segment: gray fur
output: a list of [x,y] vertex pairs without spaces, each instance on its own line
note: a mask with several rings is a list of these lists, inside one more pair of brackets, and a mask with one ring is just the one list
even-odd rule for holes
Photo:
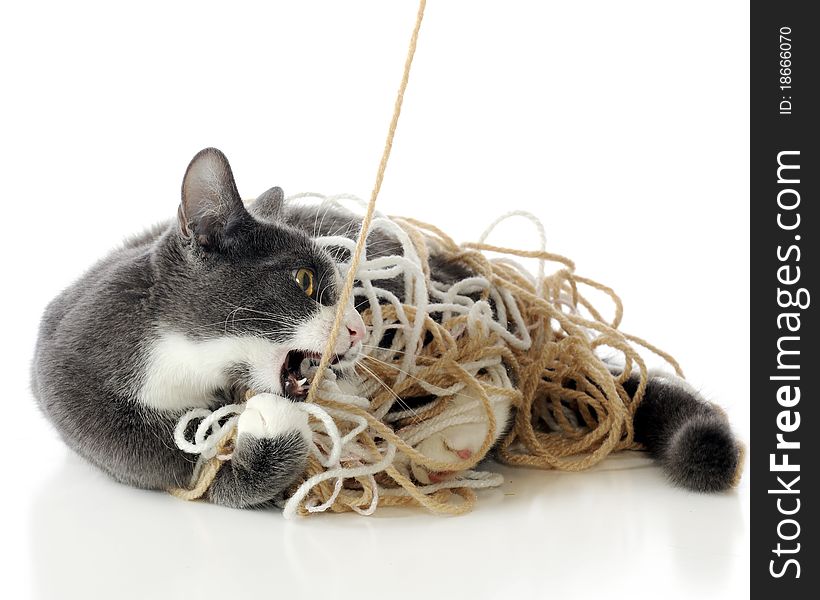
[[[635,414],[635,440],[645,445],[650,454],[660,462],[671,482],[682,487],[703,492],[715,492],[727,490],[733,485],[741,457],[740,444],[736,439],[724,413],[689,389],[662,378],[650,378],[644,397]],[[637,386],[637,380],[627,381],[626,389],[632,394]]]

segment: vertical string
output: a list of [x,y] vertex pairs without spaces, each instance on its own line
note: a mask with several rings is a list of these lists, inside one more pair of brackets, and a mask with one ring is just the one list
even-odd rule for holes
[[404,67],[403,74],[395,102],[393,112],[376,178],[362,223],[357,243],[351,258],[349,268],[339,300],[335,318],[330,335],[305,402],[314,402],[326,370],[335,352],[335,348],[345,314],[347,305],[351,296],[356,274],[366,242],[368,232],[372,221],[376,203],[389,159],[413,60],[415,54],[418,36],[426,5],[426,0],[420,0],[415,24],[410,41]]

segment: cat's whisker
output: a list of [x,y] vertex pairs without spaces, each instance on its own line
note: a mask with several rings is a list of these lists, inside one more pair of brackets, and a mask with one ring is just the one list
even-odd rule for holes
[[293,322],[280,319],[265,317],[246,317],[242,318],[233,318],[232,323],[238,322],[251,321],[271,322],[283,325],[297,325],[298,323]]
[[318,301],[321,305],[324,294],[325,290],[323,286],[324,281],[327,271],[323,271],[319,279],[318,285],[319,293]]
[[[249,317],[247,318],[237,318],[230,320],[231,326],[235,326],[236,322],[252,321],[269,322],[291,328],[296,328],[301,324],[300,322],[275,319],[271,318],[255,317]],[[230,318],[230,315],[226,320],[212,323],[195,326],[188,329],[191,332],[209,327],[222,326],[227,335],[228,327],[227,323]]]
[[400,350],[396,350],[375,345],[362,343],[363,347],[386,352],[400,354],[408,354],[408,352]]
[[391,247],[395,247],[396,249],[400,249],[396,245],[392,240],[384,239],[386,240],[376,240],[372,242],[368,242],[367,247],[369,252],[374,249],[378,250]]
[[281,315],[278,315],[264,311],[247,307],[243,307],[234,305],[232,306],[236,306],[236,310],[242,310],[259,314],[266,316],[273,317],[278,317]]
[[343,237],[350,237],[355,227],[357,230],[361,225],[355,221],[350,221],[347,223],[342,223],[331,233],[326,237],[333,237],[341,235]]
[[393,396],[398,404],[405,410],[410,411],[415,419],[417,418],[417,413],[415,409],[410,406],[391,388],[376,374],[361,362],[357,365],[364,370]]
[[284,334],[280,332],[255,332],[254,334],[255,336],[273,341],[274,343],[285,344],[289,342],[289,336]]
[[[230,327],[235,327],[238,322],[254,321],[275,323],[284,327],[295,329],[303,324],[303,320],[289,318],[269,312],[248,307],[236,304],[220,298],[216,298],[217,301],[232,308],[227,314],[224,320],[218,322],[208,323],[192,327],[187,330],[191,332],[221,325],[223,333],[227,335]],[[238,318],[237,315],[243,311],[263,316],[255,316]],[[274,336],[281,335],[274,332]]]
[[324,222],[325,217],[330,210],[331,208],[331,204],[327,203],[323,212],[322,215],[319,225],[317,233],[317,235],[320,235],[322,231],[322,226]]
[[312,238],[316,238],[317,236],[317,227],[318,217],[319,211],[317,210],[314,215],[314,222],[312,230]]
[[225,321],[224,332],[227,333],[228,329],[228,320],[231,319],[232,326],[235,326],[235,319],[236,315],[241,309],[241,307],[237,307],[229,313],[226,317]]
[[407,376],[416,381],[424,383],[429,383],[411,374],[397,366],[369,355],[363,355],[363,358],[373,361],[382,365],[393,369]]
[[[369,355],[363,355],[362,357],[376,362],[386,367],[391,368],[405,375],[411,379],[420,383],[431,385],[430,383],[411,374],[393,364],[381,360]],[[458,391],[458,396],[471,400],[482,402],[482,399],[477,397],[466,394],[464,391]]]
[[234,322],[236,320],[235,315],[238,311],[245,311],[262,315],[279,321],[284,324],[293,325],[297,325],[302,324],[300,320],[286,318],[281,315],[247,307],[242,307],[238,306],[230,313],[234,315]]
[[220,326],[225,326],[227,321],[230,316],[230,314],[226,319],[215,322],[203,324],[187,328],[187,331],[191,332],[211,327]]
[[[321,232],[321,224],[319,221],[319,217],[321,213],[323,219],[331,204],[324,199],[315,210],[314,218],[313,235],[314,238],[319,236]],[[321,211],[324,206],[324,212]]]

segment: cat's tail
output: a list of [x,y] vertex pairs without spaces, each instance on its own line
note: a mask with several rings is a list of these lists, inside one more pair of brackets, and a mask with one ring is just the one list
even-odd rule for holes
[[[660,462],[672,482],[683,487],[702,492],[718,492],[734,487],[740,478],[743,464],[743,446],[734,435],[724,412],[717,406],[706,401],[690,386],[681,380],[663,377],[651,377],[643,399],[634,416],[635,440],[643,444],[652,456]],[[629,380],[625,386],[631,395],[637,387],[637,381]]]

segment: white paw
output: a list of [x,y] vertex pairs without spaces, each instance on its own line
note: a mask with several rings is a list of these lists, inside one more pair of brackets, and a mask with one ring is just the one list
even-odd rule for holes
[[[470,412],[479,422],[454,425],[434,434],[418,443],[415,448],[427,457],[438,461],[450,463],[458,463],[473,457],[481,450],[488,432],[488,425],[486,421],[486,416],[483,407]],[[505,431],[511,408],[509,401],[502,397],[491,398],[493,410],[497,425],[496,434],[492,441],[493,445]],[[451,471],[431,471],[413,463],[411,469],[416,479],[423,484],[436,483],[449,479],[455,474]]]
[[312,439],[312,433],[308,424],[308,415],[293,402],[278,395],[267,393],[260,393],[248,400],[245,408],[239,418],[237,425],[238,436],[249,435],[260,438],[271,438],[289,434],[294,431],[298,432],[308,441]]
[[[423,440],[417,445],[416,449],[430,459],[450,463],[457,463],[470,458],[478,452],[482,446],[487,433],[487,427],[483,424],[463,424],[449,427]],[[442,471],[434,472],[413,463],[412,472],[418,481],[425,484],[436,483],[449,478],[453,475],[453,471]]]

